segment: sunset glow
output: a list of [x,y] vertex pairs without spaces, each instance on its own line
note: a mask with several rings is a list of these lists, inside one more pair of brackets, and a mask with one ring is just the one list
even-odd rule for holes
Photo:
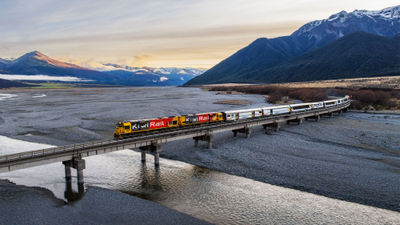
[[174,0],[136,1],[118,0],[110,1],[106,0],[96,1],[73,0],[69,1],[39,0],[26,1],[20,0],[6,0],[0,2],[0,58],[17,57],[29,51],[38,50],[53,58],[85,66],[101,65],[103,63],[115,63],[133,66],[170,67],[192,67],[209,68],[259,37],[271,38],[290,34],[306,22],[325,18],[342,10],[351,11],[358,9],[376,10],[398,4],[398,1],[387,0],[377,1],[346,0],[330,1],[308,0],[295,1],[283,0],[270,1],[260,0],[249,1],[239,0],[218,0],[188,1]]

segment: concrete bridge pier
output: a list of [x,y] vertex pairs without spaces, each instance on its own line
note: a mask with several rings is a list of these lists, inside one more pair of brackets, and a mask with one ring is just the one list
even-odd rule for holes
[[144,163],[146,162],[146,151],[145,150],[141,150],[141,162]]
[[280,129],[280,123],[273,123],[269,124],[264,124],[263,127],[265,131],[266,134],[272,134],[272,131],[278,132]]
[[61,162],[64,164],[65,168],[65,177],[66,181],[70,181],[71,179],[71,167],[77,170],[77,175],[78,183],[84,183],[83,171],[85,168],[85,160],[78,157],[79,158],[74,158],[71,160]]
[[201,141],[206,141],[208,144],[208,148],[211,149],[212,147],[212,143],[214,138],[212,134],[213,133],[208,133],[208,134],[200,136],[194,137],[193,137],[195,144],[194,142],[195,147],[198,147],[198,142]]
[[274,123],[274,131],[277,132],[279,131],[281,126],[280,123]]
[[71,180],[67,181],[66,180],[66,185],[64,193],[65,200],[66,198],[68,202],[73,202],[79,200],[83,197],[85,189],[83,183],[78,183],[78,192],[75,192],[72,188],[72,184]]
[[[84,192],[84,181],[83,170],[84,170],[86,166],[85,164],[85,160],[79,157],[76,157],[71,160],[65,161],[62,162],[65,167],[65,172],[66,188],[64,193],[64,197],[69,201],[74,201],[79,199],[83,196]],[[77,170],[77,177],[78,193],[73,192],[72,188],[72,184],[71,167]]]
[[159,167],[160,154],[161,150],[161,145],[155,145],[152,150],[152,151],[154,155],[154,164],[156,168]]
[[304,118],[296,118],[298,119],[288,120],[287,121],[288,126],[290,123],[297,123],[297,125],[301,125],[304,121]]
[[329,112],[331,113],[322,114],[329,118],[332,118],[333,116],[333,112]]
[[63,161],[62,163],[64,164],[65,168],[65,178],[67,182],[70,182],[71,180],[71,176],[72,178],[71,173],[72,161],[70,160],[68,161]]
[[144,163],[146,162],[146,152],[150,152],[153,153],[154,157],[154,161],[155,167],[159,167],[159,155],[161,151],[161,145],[157,143],[152,143],[151,145],[139,147],[139,148],[141,151],[141,162]]
[[75,158],[72,160],[73,164],[73,168],[77,170],[77,174],[78,184],[83,184],[84,182],[83,170],[86,168],[85,161],[84,159],[79,158]]
[[237,130],[232,130],[234,138],[235,137],[237,136],[237,133],[244,133],[246,136],[246,138],[249,138],[252,132],[251,128],[247,127],[243,127],[245,128],[235,129]]
[[317,122],[319,122],[321,117],[320,115],[314,115],[316,116],[307,117],[306,120],[313,119]]

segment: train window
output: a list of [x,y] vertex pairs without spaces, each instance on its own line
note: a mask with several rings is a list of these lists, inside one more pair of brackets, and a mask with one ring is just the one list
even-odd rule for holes
[[175,125],[177,124],[177,121],[172,121],[172,124]]
[[125,126],[124,129],[129,130],[130,128],[130,126]]

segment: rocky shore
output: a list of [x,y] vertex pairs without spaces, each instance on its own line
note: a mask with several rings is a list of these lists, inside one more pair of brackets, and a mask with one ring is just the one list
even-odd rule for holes
[[294,125],[283,126],[280,132],[267,135],[263,132],[262,128],[256,129],[251,138],[247,139],[240,136],[233,138],[230,132],[216,135],[213,149],[207,149],[205,144],[198,148],[194,148],[192,141],[184,141],[177,143],[181,148],[175,148],[172,144],[165,146],[161,156],[220,171],[257,180],[271,184],[287,187],[339,199],[393,210],[400,211],[400,199],[394,196],[400,196],[400,135],[400,115],[349,113],[331,118],[324,118],[319,122],[307,121],[300,126]]
[[51,192],[45,189],[28,187],[17,185],[4,181],[0,181],[0,224],[14,225],[28,224],[32,225],[75,224],[91,224],[95,225],[102,224],[160,224],[211,224],[190,216],[165,207],[153,202],[145,200],[122,193],[97,187],[91,187],[85,192],[85,197],[78,201],[71,204],[66,204],[61,200],[55,198]]
[[[400,115],[386,114],[374,114],[350,112],[330,119],[324,117],[320,122],[308,121],[299,126],[294,125],[283,126],[280,132],[266,135],[261,128],[255,129],[249,140],[239,135],[235,139],[230,132],[215,135],[214,149],[207,149],[205,144],[195,149],[191,139],[163,144],[161,156],[275,185],[287,187],[333,198],[364,204],[396,211],[400,211],[400,169]],[[91,89],[17,91],[11,91],[16,97],[0,102],[4,107],[0,109],[0,135],[35,142],[55,145],[70,144],[111,137],[115,122],[119,120],[184,114],[191,112],[216,111],[239,107],[212,103],[216,101],[241,99],[251,101],[253,105],[245,107],[256,107],[265,103],[263,96],[251,95],[218,95],[192,88],[142,89],[128,92],[123,88],[117,89]],[[130,198],[134,203],[136,198],[115,192],[96,188],[90,188],[84,199],[76,204],[90,208],[98,197],[103,202],[108,202],[113,192],[122,201]],[[59,206],[63,203],[35,190],[30,190],[37,193],[35,199],[43,198],[44,204],[56,213],[59,207],[67,210],[64,218],[68,219],[80,211],[73,211],[73,206]],[[29,188],[19,187],[12,193],[25,192],[30,195]],[[94,221],[108,223],[107,218],[93,217]],[[24,203],[31,201],[27,197],[20,205],[12,208],[24,207]],[[8,199],[2,203],[5,208],[10,203]],[[41,217],[36,215],[31,212],[32,218]],[[52,218],[48,217],[50,224],[54,224]],[[126,203],[119,203],[118,210]],[[15,221],[23,222],[24,217]],[[101,208],[106,212],[108,208]]]

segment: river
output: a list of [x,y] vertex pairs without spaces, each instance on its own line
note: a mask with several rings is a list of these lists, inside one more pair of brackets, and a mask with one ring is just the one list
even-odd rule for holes
[[[160,168],[155,170],[151,156],[146,165],[140,163],[140,153],[129,150],[122,151],[86,158],[86,169],[84,170],[85,182],[85,187],[97,186],[126,193],[155,202],[165,206],[207,221],[218,224],[322,224],[326,223],[357,224],[373,224],[384,223],[395,224],[400,222],[399,213],[391,211],[329,198],[273,185],[204,168],[177,161],[162,158]],[[60,162],[47,165],[0,174],[0,179],[7,179],[18,184],[43,187],[52,191],[57,198],[65,199],[64,167]],[[49,147],[49,145],[27,142],[0,136],[0,154],[24,151]],[[73,177],[73,192],[78,192],[76,185],[76,177]]]

